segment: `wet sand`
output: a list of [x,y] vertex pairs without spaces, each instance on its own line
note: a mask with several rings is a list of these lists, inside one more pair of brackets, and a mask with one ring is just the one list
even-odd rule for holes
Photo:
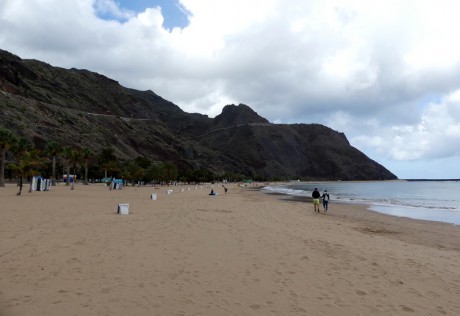
[[[211,188],[190,186],[162,188],[142,187],[126,187],[122,190],[112,191],[101,185],[78,185],[73,191],[63,185],[52,187],[51,191],[28,193],[26,187],[22,196],[16,196],[16,186],[0,187],[0,316],[30,315],[376,315],[460,315],[460,226],[394,217],[369,211],[362,205],[336,204],[331,200],[328,214],[314,213],[310,202],[261,192],[254,189],[228,185],[230,191],[225,195],[221,186],[213,186],[220,195],[208,196]],[[129,203],[129,215],[117,215],[116,211],[118,203]],[[158,200],[149,199],[152,192],[157,192]],[[175,190],[170,196],[165,193],[167,189]]]

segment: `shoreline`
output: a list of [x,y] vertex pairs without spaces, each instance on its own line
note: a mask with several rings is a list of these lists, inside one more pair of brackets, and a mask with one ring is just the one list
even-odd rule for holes
[[[226,184],[229,191],[225,195],[219,184],[213,185],[218,196],[208,196],[211,186],[196,190],[191,186],[175,187],[126,187],[122,190],[112,190],[96,184],[86,186],[77,184],[74,191],[64,186],[52,187],[49,192],[23,192],[22,196],[15,196],[17,186],[0,188],[0,229],[2,236],[0,247],[0,312],[1,316],[38,315],[56,316],[65,315],[261,315],[396,315],[410,312],[418,315],[457,314],[460,309],[458,298],[460,294],[460,230],[458,226],[395,217],[367,210],[363,205],[331,203],[328,214],[314,214],[312,204],[265,193],[253,187],[242,188],[236,185]],[[115,214],[118,203],[130,203],[128,216]],[[158,200],[149,199],[152,192],[158,193]],[[170,196],[165,193],[167,189],[175,190]]]
[[[369,200],[371,199],[361,200],[359,197],[351,199],[343,199],[339,198],[330,201],[336,204],[344,204],[363,205],[367,206],[370,211],[392,216],[403,218],[407,218],[432,222],[446,223],[453,225],[460,226],[460,213],[449,208],[437,207],[434,206],[428,207],[409,205],[403,205],[392,203],[388,203],[381,200]],[[309,195],[298,195],[285,192],[281,192],[274,190],[266,190],[265,193],[276,193],[298,199],[308,199]],[[290,183],[274,183],[267,185],[268,187],[289,188]],[[397,180],[393,181],[384,181],[384,183],[393,182],[410,182],[405,180]],[[353,181],[349,183],[367,182],[365,181]],[[306,184],[311,183],[318,184],[318,182],[303,182]],[[383,181],[372,181],[371,182],[380,183]],[[332,182],[324,182],[329,184]]]
[[[389,237],[398,239],[402,241],[432,246],[442,249],[460,250],[460,244],[456,241],[446,238],[446,235],[460,233],[460,226],[451,224],[446,222],[425,220],[401,216],[397,216],[372,210],[371,205],[363,203],[355,203],[339,201],[333,201],[329,203],[329,211],[326,213],[322,212],[316,215],[323,215],[344,220],[351,223],[360,223],[363,227],[358,229],[371,233],[376,233],[387,234]],[[297,196],[274,192],[265,192],[261,190],[262,194],[272,195],[277,197],[281,200],[294,202],[305,203],[306,212],[313,209],[312,198],[308,197]],[[407,236],[404,232],[417,226],[417,230],[411,232],[414,236]],[[392,229],[384,228],[391,225]]]

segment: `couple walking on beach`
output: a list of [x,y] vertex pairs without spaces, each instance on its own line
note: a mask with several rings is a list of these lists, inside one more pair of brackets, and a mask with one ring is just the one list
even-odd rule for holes
[[325,213],[328,209],[329,195],[326,189],[322,195],[321,195],[317,188],[315,188],[312,194],[314,209],[315,212],[320,212],[319,206],[321,198],[323,201],[323,210]]

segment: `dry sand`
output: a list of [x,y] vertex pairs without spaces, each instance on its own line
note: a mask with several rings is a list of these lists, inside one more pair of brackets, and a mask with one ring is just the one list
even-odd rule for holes
[[[217,184],[218,196],[208,196],[210,188],[184,190],[173,186],[174,194],[166,195],[166,188],[127,187],[119,191],[111,191],[101,185],[77,185],[75,191],[61,185],[48,192],[28,193],[26,187],[22,196],[16,196],[16,186],[0,188],[0,316],[33,315],[47,316],[60,315],[357,315],[460,315],[460,226],[398,218],[367,211],[365,206],[330,203],[329,214],[315,214],[311,203],[263,193],[253,189],[230,186],[227,196]],[[117,203],[129,203],[130,215],[116,215]],[[151,192],[158,192],[158,201],[150,200]]]

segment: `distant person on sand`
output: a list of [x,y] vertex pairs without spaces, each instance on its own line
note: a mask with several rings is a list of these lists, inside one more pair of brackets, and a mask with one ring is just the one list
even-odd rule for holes
[[225,194],[226,194],[228,189],[223,185],[222,186],[224,189]]
[[217,195],[217,193],[215,193],[213,189],[212,189],[209,195]]
[[320,196],[321,196],[317,188],[315,188],[312,194],[313,201],[314,207],[314,211],[316,212],[320,212],[319,207]]
[[323,201],[323,209],[325,213],[328,209],[328,203],[330,198],[327,190],[326,189],[323,193],[323,195],[321,197]]

